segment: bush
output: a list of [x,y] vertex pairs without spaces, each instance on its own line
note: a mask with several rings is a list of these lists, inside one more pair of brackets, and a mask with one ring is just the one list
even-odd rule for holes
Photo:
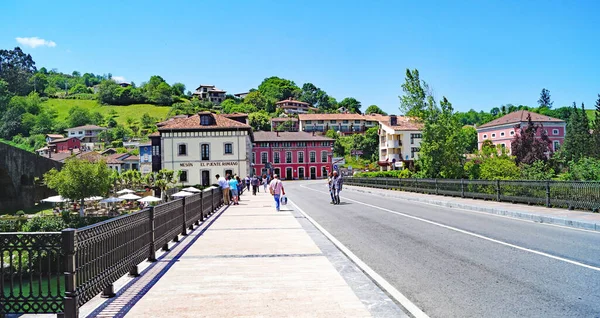
[[23,225],[23,232],[58,232],[68,227],[61,217],[48,216],[40,217],[34,217],[28,220],[28,222]]
[[78,93],[76,94],[69,95],[64,97],[64,99],[87,100],[95,100],[97,99],[97,95],[96,94],[86,93]]
[[402,170],[383,171],[365,172],[360,172],[355,175],[356,177],[377,178],[409,178],[412,176],[412,172],[407,169]]
[[15,215],[19,217],[21,217],[25,216],[25,212],[22,210],[20,210],[16,212]]
[[111,143],[111,147],[114,148],[122,148],[123,146],[123,141],[112,141]]
[[521,178],[525,180],[552,180],[555,175],[554,171],[549,164],[542,161],[537,161],[530,165],[525,164],[521,165]]
[[583,158],[577,161],[570,161],[568,164],[569,170],[565,173],[560,176],[560,180],[583,181],[600,181],[600,160],[592,158]]

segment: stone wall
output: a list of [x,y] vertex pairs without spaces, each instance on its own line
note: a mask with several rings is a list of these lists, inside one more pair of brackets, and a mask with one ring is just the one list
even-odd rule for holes
[[[48,196],[57,195],[54,191],[50,190],[40,183],[44,173],[54,168],[60,169],[63,164],[54,160],[48,159],[6,144],[0,142],[0,214],[32,207],[38,202]],[[40,180],[36,182],[34,178],[39,178]]]

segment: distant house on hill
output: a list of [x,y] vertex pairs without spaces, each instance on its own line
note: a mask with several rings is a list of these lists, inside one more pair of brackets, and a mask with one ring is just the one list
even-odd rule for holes
[[[491,140],[494,145],[498,145],[508,149],[510,154],[512,141],[519,132],[517,125],[524,127],[528,121],[528,116],[531,116],[532,122],[537,125],[541,125],[546,132],[549,138],[552,142],[552,150],[557,151],[564,142],[566,131],[566,124],[564,120],[559,119],[536,113],[525,110],[520,110],[508,114],[476,128],[478,136],[478,149],[481,150],[484,140]],[[541,131],[538,131],[538,136],[541,136]]]
[[201,100],[209,101],[219,106],[223,100],[224,101],[226,97],[226,91],[218,89],[213,85],[206,85],[202,84],[197,88],[195,92],[192,93],[193,96]]

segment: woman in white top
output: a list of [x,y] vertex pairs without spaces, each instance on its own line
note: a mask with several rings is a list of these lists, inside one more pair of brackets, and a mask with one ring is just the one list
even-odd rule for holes
[[268,182],[265,174],[264,176],[263,174],[262,178],[262,182],[264,191],[266,192],[268,184]]

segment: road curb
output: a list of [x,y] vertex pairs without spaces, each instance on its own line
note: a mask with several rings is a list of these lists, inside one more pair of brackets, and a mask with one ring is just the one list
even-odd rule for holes
[[[379,191],[374,191],[370,188],[355,186],[350,186],[348,185],[344,188],[352,191],[372,194],[384,197],[391,197],[409,201],[425,203],[452,208],[457,208],[474,211],[522,219],[538,223],[545,223],[600,232],[600,224],[592,222],[580,221],[550,216],[546,216],[533,213],[514,210],[510,210],[502,208],[489,208],[472,205],[439,200],[435,198],[424,198],[403,196],[396,193],[387,193]],[[397,191],[401,192],[405,191]]]

